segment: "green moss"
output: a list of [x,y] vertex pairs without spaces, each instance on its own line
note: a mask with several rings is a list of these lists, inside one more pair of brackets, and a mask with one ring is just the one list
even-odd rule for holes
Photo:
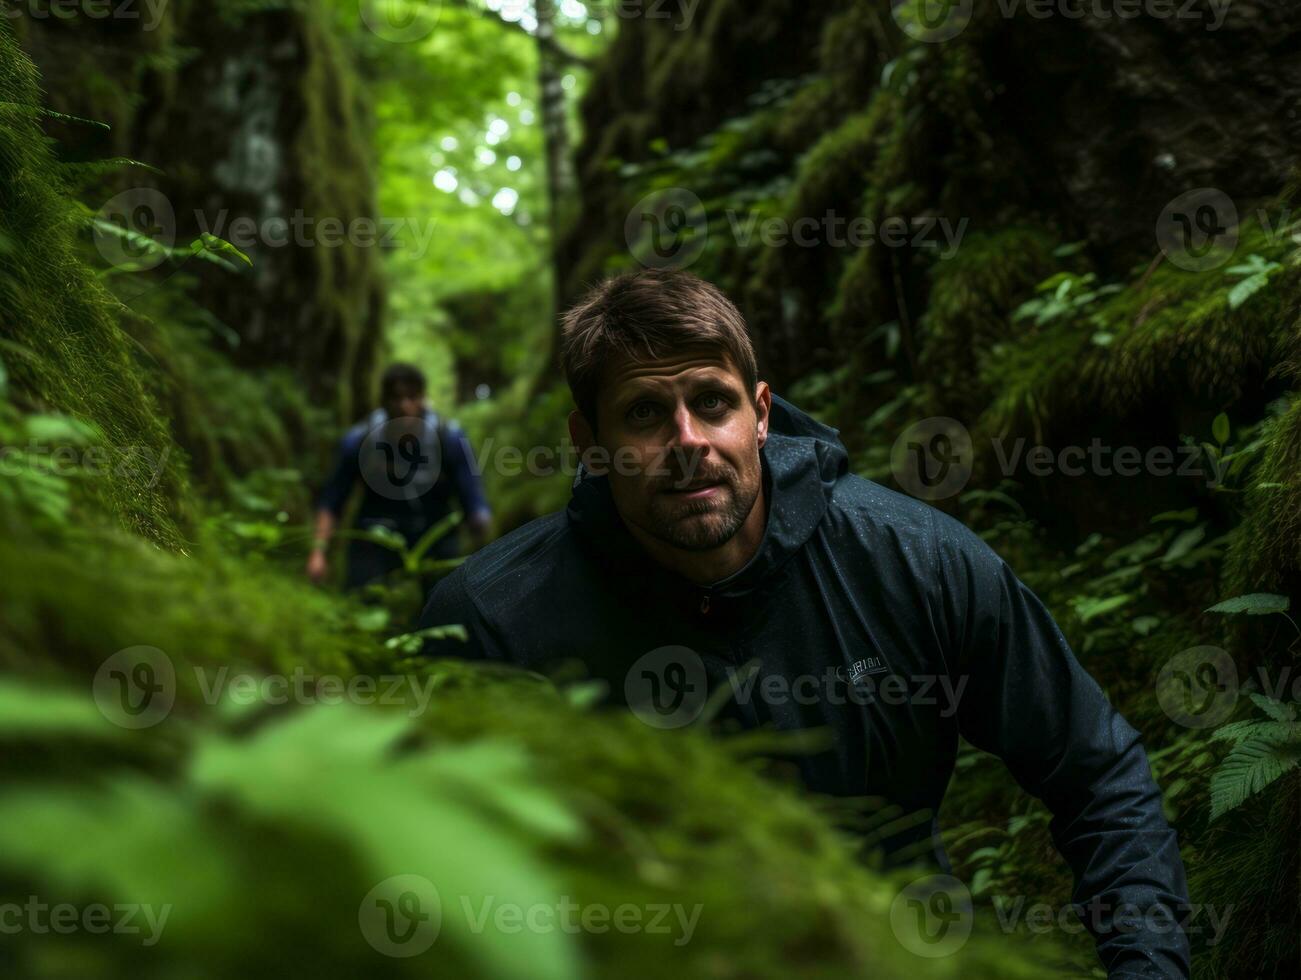
[[1252,473],[1245,494],[1245,514],[1242,524],[1235,533],[1229,550],[1227,580],[1231,594],[1271,591],[1295,597],[1301,594],[1301,399],[1295,399],[1283,415],[1267,423],[1263,435],[1265,446],[1262,460]]
[[1001,375],[983,371],[984,361],[996,344],[1018,341],[1022,328],[1012,322],[1011,315],[1019,303],[1051,272],[1054,262],[1051,254],[1055,243],[1051,234],[1033,226],[1012,226],[993,233],[968,235],[951,258],[935,263],[931,271],[929,296],[925,313],[918,319],[921,338],[919,362],[926,384],[935,390],[937,399],[964,417],[972,418],[1002,386]]
[[178,520],[188,507],[188,491],[182,463],[155,403],[144,385],[136,348],[121,327],[122,308],[78,259],[74,239],[82,228],[70,201],[61,191],[56,164],[36,122],[41,112],[35,69],[18,48],[7,22],[0,26],[0,88],[11,97],[0,109],[0,286],[5,336],[12,345],[5,352],[6,365],[27,406],[69,414],[95,426],[111,454],[145,453],[150,459],[167,461],[156,476],[140,468],[120,468],[118,477],[84,482],[85,499],[152,541],[174,548],[179,542]]

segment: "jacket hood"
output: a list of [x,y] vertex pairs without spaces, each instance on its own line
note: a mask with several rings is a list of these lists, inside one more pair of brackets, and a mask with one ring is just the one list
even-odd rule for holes
[[[768,512],[764,535],[756,553],[748,563],[731,576],[709,587],[710,593],[736,597],[754,590],[806,544],[823,518],[835,483],[848,472],[848,457],[837,430],[818,421],[776,394],[772,396],[768,437],[760,453]],[[607,476],[593,476],[580,464],[566,512],[569,522],[604,563],[626,572],[647,572],[660,568],[627,529],[614,506]]]

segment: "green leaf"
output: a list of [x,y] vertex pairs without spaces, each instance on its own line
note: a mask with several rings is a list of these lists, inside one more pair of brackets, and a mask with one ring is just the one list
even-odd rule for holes
[[1143,636],[1147,636],[1160,625],[1161,621],[1158,617],[1152,616],[1142,616],[1134,619],[1131,625],[1135,632]]
[[1254,703],[1266,714],[1275,721],[1291,723],[1296,719],[1296,708],[1258,693],[1252,692],[1249,696]]
[[27,416],[25,423],[27,438],[35,443],[83,446],[97,441],[100,433],[93,425],[71,416],[47,414]]
[[1237,807],[1299,764],[1296,751],[1262,740],[1251,740],[1235,745],[1211,779],[1212,820]]
[[1289,597],[1274,594],[1262,593],[1255,593],[1230,598],[1205,609],[1205,612],[1232,614],[1244,612],[1250,615],[1262,615],[1286,612],[1289,607]]
[[254,264],[249,256],[229,242],[210,233],[205,232],[190,243],[190,251],[195,254],[203,254],[242,261],[246,265],[251,268]]
[[1163,564],[1170,564],[1178,561],[1184,557],[1198,544],[1205,538],[1205,529],[1203,525],[1183,531],[1177,536],[1161,559]]
[[1196,519],[1198,513],[1196,508],[1190,508],[1180,511],[1168,511],[1160,513],[1150,518],[1150,523],[1157,523],[1167,521],[1185,523],[1190,523]]
[[1228,440],[1231,434],[1230,421],[1225,413],[1220,413],[1215,418],[1212,424],[1212,432],[1213,436],[1220,445],[1224,445]]
[[17,737],[23,738],[67,734],[113,738],[123,735],[123,729],[111,723],[98,708],[88,693],[57,688],[15,678],[0,679],[0,738]]
[[1248,299],[1267,285],[1268,281],[1266,274],[1258,274],[1242,280],[1231,289],[1228,295],[1228,305],[1231,310],[1235,310],[1242,306]]
[[1129,593],[1103,598],[1081,598],[1074,601],[1075,610],[1081,621],[1086,623],[1092,620],[1121,607],[1133,600],[1134,595]]

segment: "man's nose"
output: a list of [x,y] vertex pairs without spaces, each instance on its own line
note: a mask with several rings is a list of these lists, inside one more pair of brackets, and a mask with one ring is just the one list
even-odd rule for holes
[[675,428],[675,437],[672,443],[673,448],[688,458],[697,460],[708,453],[710,446],[707,434],[704,428],[685,406],[679,408],[674,414]]

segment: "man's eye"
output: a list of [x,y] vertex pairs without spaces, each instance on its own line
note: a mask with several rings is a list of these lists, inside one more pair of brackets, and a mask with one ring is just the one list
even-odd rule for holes
[[727,401],[720,394],[711,392],[703,395],[699,398],[697,403],[703,411],[711,413],[717,413],[727,408]]
[[656,414],[656,408],[652,403],[646,402],[641,402],[630,408],[627,414],[627,418],[631,421],[636,422],[646,422],[652,420]]

